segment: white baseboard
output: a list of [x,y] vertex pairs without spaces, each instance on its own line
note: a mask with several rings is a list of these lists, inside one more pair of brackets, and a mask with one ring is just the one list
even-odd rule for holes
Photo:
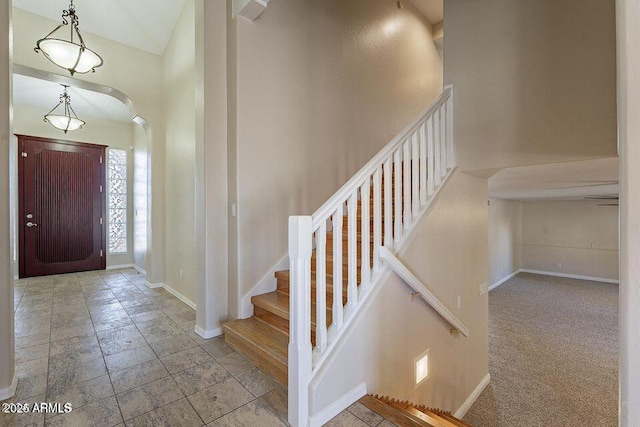
[[480,382],[468,397],[463,403],[457,411],[455,411],[454,416],[459,419],[462,419],[470,408],[487,386],[490,381],[490,375],[488,372],[486,375]]
[[184,303],[196,311],[196,304],[192,301],[171,287],[164,283],[156,283],[152,284],[147,281],[146,286],[152,289],[162,288],[169,292]]
[[490,291],[496,288],[521,272],[521,270],[519,269],[517,270],[505,277],[501,279],[497,282],[491,285],[488,289]]
[[140,273],[146,276],[147,275],[146,271],[141,268],[135,264],[132,264],[132,267]]
[[114,265],[110,265],[106,267],[106,270],[111,270],[129,268],[134,267],[132,266],[134,265],[130,263],[128,264]]
[[221,327],[210,330],[205,330],[196,325],[194,329],[194,332],[198,335],[204,339],[208,339],[216,337],[222,335],[222,329]]
[[253,306],[251,302],[251,297],[254,296],[274,291],[276,288],[276,280],[274,276],[275,272],[288,269],[289,265],[289,258],[287,254],[274,265],[256,284],[253,288],[242,297],[239,309],[239,315],[242,319],[251,317],[253,314]]
[[362,397],[367,394],[366,383],[362,383],[339,398],[327,407],[315,415],[310,417],[310,427],[319,427],[325,424]]
[[600,282],[607,283],[619,284],[619,280],[587,276],[570,274],[554,272],[536,270],[526,269],[520,269],[519,272],[528,273],[568,278]]
[[15,372],[13,377],[12,382],[8,387],[0,388],[0,401],[11,398],[15,395],[18,383],[18,378],[16,373]]

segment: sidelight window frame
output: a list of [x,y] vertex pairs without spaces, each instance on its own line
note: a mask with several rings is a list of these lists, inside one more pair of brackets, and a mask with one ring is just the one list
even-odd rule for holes
[[107,253],[111,255],[128,254],[128,201],[128,160],[127,151],[123,149],[108,148],[107,171],[107,242]]

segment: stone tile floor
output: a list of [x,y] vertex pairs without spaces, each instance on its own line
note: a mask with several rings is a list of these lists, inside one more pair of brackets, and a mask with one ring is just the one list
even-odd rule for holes
[[[10,414],[0,413],[0,426],[177,426],[286,426],[287,392],[272,377],[256,368],[251,362],[225,344],[223,336],[205,340],[194,333],[195,311],[165,290],[147,288],[144,276],[132,268],[49,276],[15,281],[15,323],[16,369],[19,380],[16,396],[3,403],[72,403],[73,410],[67,414],[42,413]],[[392,426],[389,422],[357,402],[329,422],[328,426]]]

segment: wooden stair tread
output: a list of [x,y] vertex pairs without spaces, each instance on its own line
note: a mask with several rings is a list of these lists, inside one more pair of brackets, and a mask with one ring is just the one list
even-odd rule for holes
[[280,382],[285,386],[287,381],[287,366],[288,338],[285,334],[253,317],[246,319],[240,319],[225,323],[223,327],[225,334],[225,341],[233,348],[251,359],[260,368],[270,373]]
[[[269,312],[287,321],[284,328],[278,328],[288,335],[289,307],[289,296],[280,292],[275,291],[259,295],[251,297],[251,301],[253,305]],[[314,333],[316,326],[316,306],[315,301],[312,301],[311,308],[311,325],[312,333]],[[332,318],[332,309],[330,305],[326,305],[326,314],[327,324],[330,325]]]
[[411,416],[426,422],[435,427],[451,427],[451,423],[448,421],[432,413],[431,414],[427,414],[417,409],[412,406],[408,406],[405,410]]

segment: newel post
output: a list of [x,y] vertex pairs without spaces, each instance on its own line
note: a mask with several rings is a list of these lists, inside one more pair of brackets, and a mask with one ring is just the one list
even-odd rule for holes
[[311,378],[312,366],[311,325],[311,269],[312,239],[312,216],[291,216],[289,220],[290,298],[290,337],[288,351],[288,422],[295,427],[308,427],[309,409],[308,386]]

